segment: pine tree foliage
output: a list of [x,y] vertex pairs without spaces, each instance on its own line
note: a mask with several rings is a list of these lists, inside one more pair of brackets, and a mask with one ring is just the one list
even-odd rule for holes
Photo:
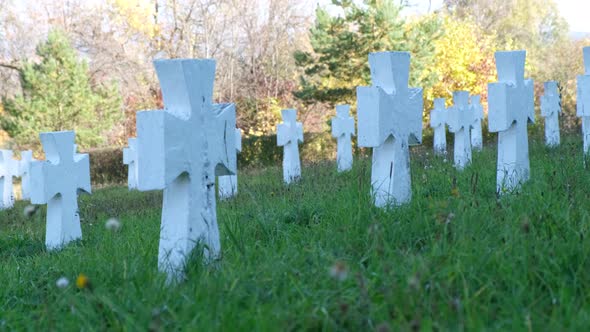
[[16,147],[37,149],[41,146],[37,134],[44,132],[71,130],[76,131],[78,145],[83,148],[99,146],[106,142],[105,135],[122,117],[121,100],[117,85],[113,84],[93,86],[86,61],[81,60],[63,32],[53,30],[49,33],[47,41],[40,44],[36,50],[38,61],[27,61],[19,71],[22,89],[22,94],[10,99],[3,99],[4,113],[0,118],[0,126],[8,133]]
[[428,66],[434,61],[435,51],[434,42],[440,35],[440,27],[442,22],[437,16],[433,15],[412,21],[406,21],[401,15],[402,6],[391,0],[365,0],[361,3],[348,0],[332,0],[333,13],[324,8],[317,8],[315,25],[310,31],[310,39],[313,52],[295,52],[296,64],[304,70],[304,74],[300,79],[300,88],[295,94],[298,98],[307,103],[323,102],[331,104],[342,103],[353,103],[355,87],[370,84],[370,74],[368,64],[368,54],[372,52],[385,51],[410,51],[412,55],[412,66],[410,84],[430,87],[436,82],[436,75]]

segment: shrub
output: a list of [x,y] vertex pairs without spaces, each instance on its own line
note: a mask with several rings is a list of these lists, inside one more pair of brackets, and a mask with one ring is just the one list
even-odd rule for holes
[[94,149],[86,152],[90,155],[90,165],[91,179],[93,186],[101,186],[115,184],[123,184],[127,183],[127,166],[123,164],[123,156],[121,148],[106,148],[104,149]]

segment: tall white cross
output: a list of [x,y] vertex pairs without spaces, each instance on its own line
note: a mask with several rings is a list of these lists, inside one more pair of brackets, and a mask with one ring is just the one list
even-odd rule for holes
[[495,52],[498,77],[498,83],[489,83],[489,106],[488,123],[490,132],[498,132],[497,192],[501,194],[519,189],[520,185],[528,180],[530,176],[530,168],[527,127],[527,122],[534,123],[534,99],[533,80],[524,80],[524,71],[526,56],[526,51]]
[[286,185],[301,178],[301,167],[298,144],[303,142],[304,138],[303,133],[303,127],[301,123],[296,121],[297,114],[295,109],[287,109],[282,111],[283,122],[277,126],[277,144],[284,147],[283,162],[283,177]]
[[544,83],[544,94],[541,98],[541,114],[545,119],[545,144],[550,147],[558,146],[560,142],[559,115],[561,112],[561,100],[556,81],[549,81]]
[[19,173],[18,162],[17,160],[13,159],[13,152],[10,150],[0,150],[0,209],[7,209],[13,207],[15,198],[14,199],[13,184],[13,177],[17,177]]
[[215,260],[220,254],[220,242],[216,211],[215,188],[215,176],[235,174],[236,169],[235,136],[236,118],[234,104],[212,104],[212,98],[215,74],[215,60],[176,59],[155,61],[154,65],[160,82],[165,109],[154,111],[142,111],[137,113],[138,151],[138,189],[142,191],[164,189],[158,262],[159,270],[167,273],[170,281],[182,277],[186,262],[195,246],[201,242],[204,246],[204,254],[207,261]]
[[577,116],[582,118],[582,127],[584,147],[584,154],[586,155],[590,154],[590,46],[584,48],[583,52],[585,68],[585,74],[577,76]]
[[373,147],[371,183],[376,206],[383,207],[390,204],[399,205],[409,202],[412,194],[411,187],[409,145],[421,143],[422,133],[423,92],[421,88],[408,88],[409,77],[410,57],[409,52],[380,52],[369,54],[369,61],[373,86],[367,87],[357,87],[358,121],[358,137],[359,147]]
[[472,148],[477,151],[481,151],[483,147],[482,126],[482,121],[484,118],[483,106],[481,103],[481,99],[480,95],[471,95],[471,101],[470,106],[474,115],[474,120],[473,125],[471,131],[471,142]]
[[[238,191],[238,182],[237,169],[235,175],[224,175],[218,177],[218,194],[220,199],[228,199],[237,195]],[[242,142],[241,131],[239,128],[235,128],[235,133],[236,155],[242,151]]]
[[123,149],[123,163],[128,166],[128,187],[130,190],[137,189],[138,185],[138,174],[137,157],[138,159],[137,152],[137,138],[128,138],[128,147]]
[[74,152],[75,133],[71,131],[41,133],[40,137],[46,157],[46,161],[35,161],[31,163],[31,203],[36,204],[47,204],[46,246],[48,250],[58,249],[72,241],[83,238],[81,229],[77,198],[79,192],[91,193],[89,158],[88,154],[78,154]]
[[21,199],[25,200],[29,200],[31,196],[31,183],[30,176],[31,162],[36,161],[33,157],[33,154],[31,150],[21,151],[21,159],[19,162],[19,174],[21,178]]
[[447,151],[446,132],[447,111],[444,98],[436,98],[434,101],[434,108],[430,114],[430,125],[434,132],[433,144],[434,150],[435,155],[445,155]]
[[332,118],[332,136],[337,139],[337,166],[339,172],[347,171],[351,169],[353,165],[352,144],[351,137],[355,135],[355,123],[354,118],[350,116],[350,105],[336,105],[336,117]]
[[465,91],[457,91],[453,93],[453,100],[454,104],[448,111],[447,123],[448,123],[450,132],[455,134],[454,141],[454,164],[457,169],[461,170],[471,163],[472,152],[471,145],[471,131],[474,121],[474,114],[472,109],[469,104],[469,92]]

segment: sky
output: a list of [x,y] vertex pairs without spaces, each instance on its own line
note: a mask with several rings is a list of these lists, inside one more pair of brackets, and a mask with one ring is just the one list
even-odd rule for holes
[[[590,0],[555,0],[558,6],[562,16],[566,19],[570,26],[570,31],[575,32],[590,32]],[[442,6],[443,0],[409,0],[412,7],[406,10],[406,13],[411,14],[416,14],[428,12],[430,2],[432,2],[430,10],[434,10],[438,9]],[[319,0],[319,4],[329,3],[329,0]]]

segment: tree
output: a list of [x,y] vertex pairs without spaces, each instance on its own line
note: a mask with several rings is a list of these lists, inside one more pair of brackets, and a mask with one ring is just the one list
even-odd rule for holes
[[76,130],[77,142],[81,148],[94,147],[105,143],[105,134],[121,117],[121,100],[116,84],[92,86],[86,61],[81,61],[65,35],[55,29],[49,33],[47,41],[38,45],[36,52],[40,62],[27,61],[19,70],[23,93],[13,98],[3,98],[4,115],[0,120],[0,125],[9,135],[18,148],[39,148],[38,135],[41,132],[68,130]]
[[313,52],[297,51],[295,55],[297,65],[304,69],[304,74],[300,80],[300,88],[295,95],[309,105],[318,102],[333,104],[345,102],[354,103],[356,86],[365,85],[371,81],[368,63],[369,52],[404,50],[410,51],[412,55],[410,84],[428,88],[435,84],[435,77],[429,67],[434,58],[435,52],[433,43],[439,36],[440,19],[435,14],[414,21],[406,22],[400,14],[402,7],[391,0],[365,0],[362,4],[352,1],[344,1],[333,0],[333,4],[342,15],[332,15],[324,8],[317,9],[315,26],[309,31]]
[[[452,92],[459,90],[465,90],[473,94],[482,94],[482,100],[487,100],[487,84],[495,79],[494,53],[495,49],[495,36],[489,33],[485,33],[473,23],[466,21],[455,20],[450,17],[446,16],[442,27],[443,35],[435,42],[436,56],[432,65],[437,77],[437,81],[433,88],[425,91],[425,97],[428,101],[443,97],[450,103],[452,99]],[[431,109],[431,105],[427,105],[427,109]]]

